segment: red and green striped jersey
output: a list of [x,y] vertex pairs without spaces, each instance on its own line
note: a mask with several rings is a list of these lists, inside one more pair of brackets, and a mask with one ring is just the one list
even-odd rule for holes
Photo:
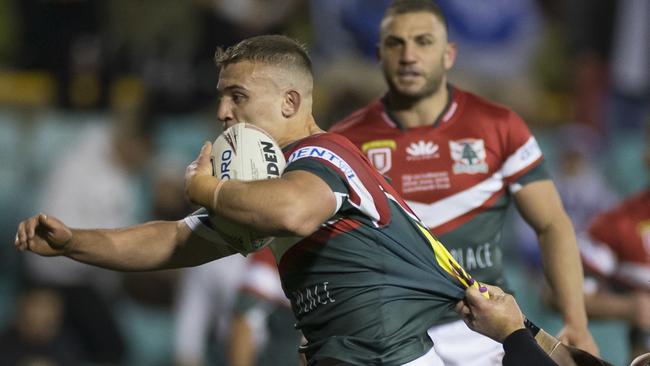
[[329,131],[344,135],[359,147],[380,173],[388,176],[396,189],[425,224],[445,245],[463,267],[482,282],[504,286],[501,246],[502,230],[511,195],[528,182],[549,178],[542,165],[543,156],[537,142],[522,119],[509,109],[489,102],[475,95],[450,86],[448,104],[434,124],[406,129],[390,112],[380,98],[334,125]]
[[[401,365],[424,355],[433,346],[426,330],[441,319],[464,295],[464,288],[469,285],[470,278],[440,242],[436,240],[383,176],[377,172],[366,158],[349,140],[337,134],[323,133],[304,138],[284,149],[288,164],[284,172],[302,170],[315,174],[329,186],[337,200],[336,212],[312,234],[304,238],[275,238],[270,245],[278,264],[283,291],[288,298],[297,321],[296,326],[308,340],[303,349],[309,361],[332,359],[355,365]],[[185,218],[189,227],[204,238],[223,245],[223,240],[212,228],[204,209]]]
[[434,239],[393,188],[352,143],[337,134],[324,133],[308,137],[293,144],[286,149],[287,165],[285,172],[301,170],[315,174],[328,184],[337,197],[337,212],[312,235],[299,241],[284,252],[279,262],[279,269],[285,294],[289,297],[297,320],[297,325],[308,341],[304,349],[309,360],[334,359],[357,365],[384,364],[399,365],[415,359],[427,352],[433,346],[425,331],[464,296],[463,283],[453,276],[451,257],[438,241]]
[[596,217],[588,230],[589,238],[580,242],[580,250],[585,268],[588,272],[605,278],[613,283],[628,289],[639,291],[650,291],[650,188],[625,200],[616,207]]

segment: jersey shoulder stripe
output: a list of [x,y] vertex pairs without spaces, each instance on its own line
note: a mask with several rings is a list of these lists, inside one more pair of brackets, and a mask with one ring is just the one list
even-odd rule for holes
[[334,169],[345,182],[349,189],[348,202],[372,219],[376,226],[384,226],[390,222],[390,211],[387,198],[383,192],[381,180],[377,179],[375,171],[370,164],[351,142],[339,135],[328,133],[315,135],[302,140],[287,152],[287,168],[291,167],[292,163],[302,159],[309,159],[317,161]]

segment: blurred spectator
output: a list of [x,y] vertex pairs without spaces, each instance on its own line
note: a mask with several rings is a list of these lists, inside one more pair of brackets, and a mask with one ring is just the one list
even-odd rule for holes
[[12,326],[0,335],[0,365],[17,365],[34,366],[39,365],[54,366],[77,365],[80,361],[79,345],[66,335],[62,326],[63,320],[63,301],[61,294],[51,289],[35,287],[24,290],[17,301]]
[[609,185],[606,178],[602,172],[597,158],[602,152],[599,135],[592,127],[579,124],[569,124],[560,128],[556,134],[559,145],[558,167],[554,172],[554,180],[562,199],[565,209],[571,220],[578,236],[584,235],[590,222],[595,215],[611,207],[617,200],[617,194]]
[[15,4],[17,2],[10,0],[0,0],[0,67],[5,66],[14,66],[12,65],[8,65],[11,58],[14,55],[17,44],[17,30]]
[[276,262],[270,249],[266,249],[252,254],[242,284],[237,297],[230,336],[229,361],[229,366],[253,366],[298,365],[299,361],[298,347],[301,339],[300,332],[296,331],[293,325],[295,321],[290,304],[283,291]]
[[328,1],[316,0],[309,1],[310,9],[310,20],[313,31],[312,38],[313,61],[318,70],[324,64],[335,63],[338,58],[363,58],[367,61],[376,59],[376,49],[379,39],[378,25],[381,21],[384,12],[390,1],[386,0],[332,0]]
[[156,0],[129,1],[124,0],[106,1],[106,27],[113,65],[122,73],[139,75],[143,80],[149,93],[150,102],[158,113],[171,112],[186,112],[196,105],[194,99],[197,82],[204,76],[195,72],[193,62],[200,45],[201,27],[197,20],[201,15],[190,1]]
[[[597,162],[594,158],[601,151],[598,133],[589,126],[577,124],[567,124],[554,132],[558,157],[556,166],[551,166],[551,172],[565,209],[572,222],[579,243],[586,234],[586,231],[591,220],[599,213],[612,206],[617,199],[617,194],[610,187]],[[535,234],[521,218],[517,217],[515,227],[518,245],[533,270],[541,276],[541,257]]]
[[[650,351],[650,267],[650,190],[647,189],[623,201],[620,205],[596,218],[589,229],[589,240],[581,242],[581,252],[586,269],[592,276],[585,279],[586,305],[588,314],[593,317],[626,320],[630,326],[630,359]],[[650,128],[648,128],[645,155],[646,166],[650,169]]]
[[575,114],[574,119],[579,122],[588,124],[597,129],[604,130],[606,111],[606,101],[609,88],[608,62],[610,57],[614,18],[616,7],[616,0],[572,0],[564,2],[565,10],[565,17],[564,22],[569,52],[572,60],[573,80],[573,92],[575,100]]
[[[227,336],[230,332],[232,309],[239,286],[246,267],[246,259],[240,255],[233,255],[196,267],[183,269],[177,294],[175,316],[175,364],[179,366],[191,366],[211,364],[208,349],[213,348],[225,350],[227,345]],[[215,361],[224,361],[217,356]],[[209,339],[214,339],[213,343],[209,344]],[[210,333],[214,334],[214,338],[209,337]]]
[[106,46],[102,33],[102,2],[87,0],[54,0],[50,1],[32,0],[17,1],[22,27],[18,66],[32,70],[45,70],[55,75],[58,82],[58,93],[59,105],[65,108],[95,108],[107,105],[108,68],[106,62]]
[[539,100],[538,91],[532,72],[533,60],[539,46],[544,25],[541,21],[541,12],[535,0],[502,0],[486,2],[479,0],[460,1],[448,0],[437,0],[447,18],[449,40],[457,45],[458,53],[463,57],[457,57],[449,79],[459,87],[471,90],[485,97],[507,105],[527,120],[535,120],[535,103]]
[[[200,26],[200,33],[197,39],[199,44],[194,59],[194,71],[196,78],[197,95],[194,96],[205,103],[214,101],[214,92],[217,76],[213,56],[218,47],[228,47],[244,38],[258,34],[288,34],[294,22],[301,21],[304,17],[300,16],[302,2],[297,0],[192,0],[197,16],[192,20]],[[304,38],[304,31],[292,34],[298,38]]]
[[611,67],[613,95],[610,116],[609,129],[627,129],[633,131],[640,131],[650,111],[650,2],[645,0],[618,0],[614,34]]
[[[137,195],[138,177],[149,154],[149,144],[143,118],[130,112],[121,112],[116,114],[112,124],[90,124],[82,127],[77,145],[71,145],[66,155],[56,161],[44,182],[40,206],[46,211],[70,221],[74,226],[110,228],[125,226],[138,222],[137,209],[139,200]],[[49,285],[61,291],[63,295],[65,316],[65,327],[81,342],[86,360],[97,363],[118,364],[123,362],[126,350],[121,329],[116,322],[111,302],[120,292],[120,274],[72,261],[66,258],[45,258],[34,255],[25,256],[28,277],[36,282]]]
[[650,95],[650,2],[643,0],[573,0],[566,3],[566,29],[575,72],[576,121],[589,124],[602,130],[612,133],[621,128],[626,128],[639,131],[644,121],[644,113],[648,112]]

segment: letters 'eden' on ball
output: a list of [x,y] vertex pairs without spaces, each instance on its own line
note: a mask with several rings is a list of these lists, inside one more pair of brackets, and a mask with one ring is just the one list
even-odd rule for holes
[[[224,131],[213,143],[212,153],[213,175],[223,180],[237,179],[246,181],[279,178],[287,164],[280,148],[270,135],[258,127],[245,123],[238,123]],[[214,229],[234,248],[243,254],[247,254],[267,244],[271,238],[254,239],[255,235],[250,229],[222,217],[210,217],[211,222]]]

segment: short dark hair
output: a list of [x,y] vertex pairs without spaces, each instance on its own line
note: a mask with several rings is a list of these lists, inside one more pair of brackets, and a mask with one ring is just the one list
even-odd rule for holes
[[276,66],[297,67],[311,76],[313,74],[312,69],[312,64],[307,52],[306,47],[293,39],[282,35],[262,35],[245,39],[233,46],[229,47],[225,50],[220,47],[215,54],[215,60],[217,67],[221,69],[227,65],[243,61],[247,61],[260,62]]
[[419,12],[427,12],[432,14],[438,18],[447,29],[447,23],[443,12],[439,6],[432,0],[394,0],[387,8],[383,17],[384,19],[390,16]]

